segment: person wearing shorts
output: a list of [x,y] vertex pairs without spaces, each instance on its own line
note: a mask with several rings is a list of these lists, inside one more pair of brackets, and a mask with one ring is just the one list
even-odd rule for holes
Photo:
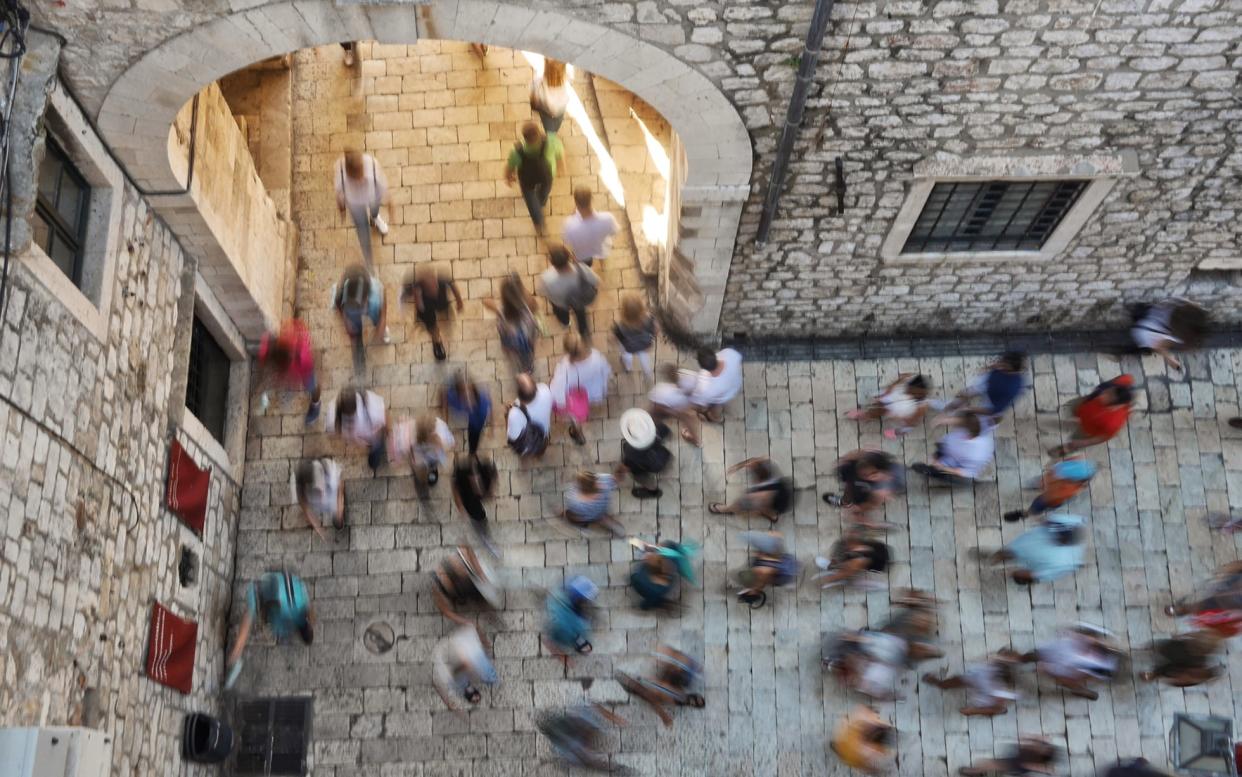
[[278,641],[283,641],[296,632],[305,644],[313,643],[315,616],[306,583],[295,574],[285,571],[268,571],[259,580],[248,584],[245,594],[245,609],[236,640],[227,657],[228,677],[225,687],[230,687],[236,680],[240,667],[240,660],[253,628],[258,620],[265,621]]
[[955,676],[934,675],[930,673],[923,675],[923,681],[942,689],[966,688],[966,705],[959,710],[962,714],[968,716],[992,716],[1006,713],[1009,702],[1015,700],[1013,668],[1021,662],[1021,656],[1012,650],[1005,649],[999,651],[983,663],[970,666],[963,674]]
[[379,343],[391,342],[386,322],[386,304],[383,286],[378,276],[370,274],[363,265],[355,265],[346,269],[340,280],[331,290],[332,307],[340,317],[353,347],[355,373],[361,373],[365,367],[365,351],[363,341],[365,321],[369,320],[375,329],[374,342]]
[[453,297],[459,314],[464,308],[464,302],[456,283],[450,278],[439,275],[430,267],[422,266],[403,285],[400,299],[403,304],[410,303],[414,304],[417,318],[429,334],[432,340],[434,358],[438,361],[443,361],[448,357],[439,327],[439,320],[449,314],[453,307]]
[[460,627],[439,642],[432,651],[433,685],[449,709],[458,712],[456,700],[463,700],[470,704],[477,704],[481,699],[480,686],[494,686],[500,681],[495,666],[483,645],[482,634],[475,625],[469,624]]
[[1043,523],[1028,530],[990,558],[994,564],[1012,560],[1017,568],[1010,575],[1015,582],[1026,584],[1038,582],[1048,582],[1073,573],[1083,565],[1085,551],[1081,537],[1084,521],[1081,517],[1067,514],[1054,514],[1046,518]]
[[716,514],[758,513],[774,524],[782,515],[793,507],[794,487],[791,479],[782,477],[774,462],[765,457],[753,457],[730,467],[725,476],[733,474],[744,468],[750,472],[753,481],[744,494],[732,504],[714,503],[709,505],[708,512]]
[[1076,457],[1055,463],[1046,470],[1042,479],[1041,492],[1026,510],[1010,511],[1004,515],[1004,521],[1013,522],[1028,516],[1036,516],[1055,509],[1067,503],[1086,487],[1096,472],[1096,466],[1088,460]]

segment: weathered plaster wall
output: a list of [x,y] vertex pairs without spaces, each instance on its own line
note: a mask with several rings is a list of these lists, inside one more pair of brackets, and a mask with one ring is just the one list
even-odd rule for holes
[[213,83],[199,93],[196,114],[192,101],[183,107],[169,133],[170,154],[179,165],[183,183],[190,153],[191,121],[197,122],[190,196],[200,217],[197,222],[189,211],[185,221],[176,223],[181,242],[199,256],[199,269],[246,338],[256,340],[263,331],[274,328],[282,317],[287,274],[292,272],[292,254],[296,231],[267,192],[248,149],[247,138],[238,125],[218,85]]
[[[721,330],[754,334],[804,334],[1092,326],[1119,323],[1123,301],[1185,289],[1192,268],[1201,257],[1239,253],[1237,215],[1242,160],[1237,149],[1237,79],[1242,22],[1241,0],[843,0],[835,4],[786,195],[767,247],[752,245],[771,160],[813,3],[763,0],[600,2],[593,0],[561,0],[530,5],[564,12],[658,46],[712,80],[743,114],[757,156],[736,250],[728,257],[715,257],[697,236],[736,214],[693,188],[685,192],[685,250],[696,256],[702,281],[721,281],[710,268],[729,272]],[[1138,153],[1141,172],[1117,188],[1057,262],[891,264],[879,260],[879,248],[907,192],[914,164],[939,152],[965,157],[989,154],[1114,152],[1129,148]],[[107,85],[156,43],[227,12],[223,0],[170,9],[81,12],[51,7],[38,10],[50,24],[73,33],[65,72],[93,109],[102,105]],[[1210,281],[1195,288],[1227,318],[1239,317],[1235,288]],[[845,216],[832,216],[832,159],[844,157],[849,191]],[[547,26],[547,19],[498,14],[492,23]],[[610,75],[638,94],[661,84],[638,84]],[[459,17],[445,28],[473,29]],[[135,119],[108,118],[136,128]]]
[[[0,335],[0,525],[0,726],[89,724],[113,734],[112,775],[200,775],[208,770],[181,766],[177,746],[183,710],[214,710],[221,672],[240,488],[214,470],[205,540],[199,542],[161,506],[170,424],[184,400],[175,377],[186,372],[186,355],[174,347],[177,312],[194,301],[181,279],[190,261],[167,229],[127,183],[112,195],[120,199],[119,233],[109,260],[113,265],[102,334],[83,324],[42,279],[24,247],[10,269],[11,295]],[[200,622],[194,692],[186,697],[146,679],[142,672],[151,605],[157,600]],[[50,39],[32,40],[13,123],[13,171],[16,190],[29,187],[43,154],[42,126],[47,90],[55,75],[56,48]],[[194,545],[202,557],[197,587],[178,592],[176,553],[182,542]],[[33,200],[23,198],[14,230],[26,235]],[[189,439],[178,435],[202,462],[204,453]],[[84,705],[90,688],[95,702]]]

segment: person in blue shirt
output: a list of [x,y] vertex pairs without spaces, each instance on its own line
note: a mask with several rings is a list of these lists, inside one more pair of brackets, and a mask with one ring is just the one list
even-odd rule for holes
[[593,649],[589,639],[592,629],[590,614],[591,607],[598,597],[599,589],[590,579],[580,575],[571,578],[558,590],[549,593],[546,603],[546,619],[544,631],[544,644],[555,654],[565,657],[570,649],[580,654],[589,654]]
[[1009,351],[1004,353],[964,389],[944,410],[952,412],[967,408],[966,412],[992,417],[993,424],[1012,406],[1027,387],[1026,371],[1027,361],[1026,354],[1020,351]]
[[464,417],[467,423],[468,452],[472,456],[477,456],[480,440],[489,418],[492,407],[490,396],[479,384],[469,379],[465,372],[457,372],[445,386],[442,396],[443,416]]
[[1083,565],[1085,554],[1083,536],[1083,517],[1059,513],[1049,515],[1038,525],[1025,532],[991,557],[992,564],[1011,562],[1013,568],[1009,576],[1016,582],[1022,584],[1051,581],[1074,573]]
[[249,584],[245,594],[246,610],[243,615],[237,638],[227,659],[228,675],[225,688],[231,687],[237,680],[242,664],[240,659],[256,620],[261,619],[266,622],[278,641],[283,641],[296,631],[304,643],[309,645],[313,642],[315,617],[306,583],[295,574],[285,571],[269,571],[258,580]]

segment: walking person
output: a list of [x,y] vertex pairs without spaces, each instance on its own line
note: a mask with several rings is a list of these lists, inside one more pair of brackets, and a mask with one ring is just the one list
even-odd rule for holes
[[1089,446],[1106,443],[1120,432],[1128,423],[1133,401],[1133,376],[1124,374],[1100,384],[1088,395],[1072,402],[1072,408],[1079,427],[1070,441],[1049,451],[1050,455],[1064,457]]
[[642,295],[637,292],[627,292],[622,296],[619,320],[614,324],[613,334],[621,347],[620,359],[627,372],[632,370],[636,358],[648,380],[654,381],[654,371],[652,365],[650,352],[655,343],[657,328],[656,319],[648,309]]
[[1011,579],[1019,584],[1028,585],[1038,582],[1049,582],[1064,576],[1073,574],[1083,565],[1085,554],[1082,528],[1084,521],[1081,517],[1062,513],[1050,515],[992,555],[988,560],[994,565],[1012,561]]
[[500,609],[503,604],[502,590],[495,579],[494,571],[469,546],[459,545],[455,552],[445,557],[432,573],[432,595],[434,604],[444,617],[459,625],[471,625],[471,621],[457,612],[457,608],[466,605],[476,606],[482,604],[492,609]]
[[700,348],[697,352],[697,359],[700,369],[699,375],[691,394],[691,401],[701,417],[716,424],[722,420],[724,407],[740,393],[743,385],[742,355],[733,348],[725,348],[718,352],[708,348]]
[[542,236],[545,232],[545,210],[558,166],[564,155],[563,145],[556,134],[546,135],[534,121],[527,121],[521,129],[522,140],[515,144],[508,157],[504,176],[507,185],[518,184],[536,232]]
[[665,422],[676,420],[680,425],[682,438],[696,447],[701,447],[698,418],[691,403],[692,392],[697,379],[694,374],[680,370],[675,364],[664,364],[659,369],[659,379],[653,386],[648,395],[650,415],[658,422]]
[[[280,390],[304,390],[309,393],[310,403],[304,421],[307,426],[314,423],[320,415],[320,388],[317,382],[310,334],[305,324],[297,319],[290,319],[283,323],[278,334],[265,333],[261,339],[258,352],[258,363],[262,384],[269,384]],[[260,407],[266,409],[268,402],[268,392],[266,388],[260,396]]]
[[959,774],[965,777],[980,777],[987,774],[994,773],[1007,775],[1056,774],[1054,766],[1059,754],[1059,750],[1045,738],[1036,736],[1019,735],[1019,743],[1010,749],[1010,754],[1000,759],[986,759],[972,766],[959,768]]
[[1037,516],[1066,504],[1080,492],[1086,488],[1096,471],[1095,464],[1079,456],[1054,463],[1045,472],[1041,481],[1041,492],[1027,509],[1007,512],[1004,516],[1005,522],[1014,522],[1028,516]]
[[994,424],[1012,406],[1027,387],[1025,371],[1027,363],[1026,353],[1019,351],[1008,351],[1003,354],[959,393],[955,399],[942,409],[950,414],[964,411],[989,416]]
[[549,266],[540,276],[537,284],[540,294],[548,300],[557,319],[563,326],[569,326],[571,310],[576,320],[577,330],[583,337],[589,336],[589,322],[587,308],[595,299],[598,293],[599,278],[591,269],[577,262],[564,246],[554,246],[549,251]]
[[542,456],[547,447],[551,426],[554,402],[549,385],[536,382],[530,374],[522,373],[516,378],[517,398],[506,409],[506,436],[509,447],[522,458]]
[[603,403],[606,399],[611,372],[611,367],[606,358],[575,332],[567,332],[563,339],[565,355],[557,365],[550,386],[554,407],[558,413],[567,417],[569,435],[579,445],[585,445],[585,436],[582,428],[589,416],[591,406]]
[[380,211],[387,199],[388,189],[387,181],[382,169],[372,155],[348,149],[336,163],[334,170],[334,185],[337,205],[340,212],[348,212],[355,226],[362,255],[368,269],[373,271],[374,265],[371,234],[372,225],[382,237],[388,234],[389,228]]
[[345,504],[344,489],[341,480],[341,467],[329,457],[302,460],[295,468],[292,480],[292,490],[305,521],[321,539],[327,540],[320,520],[325,517],[330,518],[336,529],[344,529]]
[[257,581],[247,584],[244,595],[245,608],[236,639],[226,659],[227,674],[224,688],[229,689],[235,685],[243,665],[242,656],[252,630],[259,620],[266,622],[278,642],[283,642],[296,631],[304,644],[311,645],[314,639],[315,615],[305,580],[287,571],[268,571]]
[[752,457],[730,467],[726,472],[726,477],[744,469],[750,473],[753,481],[742,497],[730,504],[718,503],[709,504],[708,512],[716,515],[747,513],[756,513],[769,520],[770,524],[775,524],[781,515],[793,508],[794,490],[792,479],[782,476],[773,461],[765,457]]
[[484,501],[493,497],[498,476],[497,470],[494,464],[473,455],[464,456],[458,455],[455,460],[452,478],[452,489],[454,501],[459,511],[466,515],[476,535],[494,557],[498,557],[500,552],[490,533]]
[[1172,370],[1182,370],[1182,364],[1173,353],[1193,350],[1200,346],[1208,333],[1209,319],[1205,310],[1195,303],[1182,299],[1168,299],[1151,305],[1136,305],[1132,311],[1133,326],[1129,332],[1135,344],[1143,353],[1157,353]]
[[564,492],[564,508],[560,515],[572,526],[583,529],[598,525],[606,529],[615,537],[625,537],[625,529],[611,514],[612,495],[617,489],[617,483],[613,474],[582,471],[576,475],[572,485]]
[[444,416],[454,415],[465,418],[467,425],[467,451],[472,456],[476,456],[482,436],[491,413],[492,401],[487,392],[476,382],[469,379],[464,371],[458,371],[442,391],[441,405]]
[[497,315],[496,325],[502,348],[507,356],[515,373],[534,373],[535,344],[540,328],[537,316],[534,312],[534,300],[516,273],[512,273],[501,282],[499,301],[489,299],[483,301],[483,305]]
[[934,460],[930,463],[913,463],[910,468],[933,480],[952,485],[973,481],[979,478],[991,462],[995,448],[993,415],[982,415],[967,411],[937,420],[937,423],[947,423],[951,429],[936,443]]
[[370,320],[374,329],[374,343],[387,343],[391,342],[386,320],[386,295],[379,277],[370,273],[361,265],[352,265],[345,270],[340,280],[331,290],[332,306],[339,316],[351,342],[355,375],[361,376],[365,370],[365,346],[363,342],[365,320]]
[[981,663],[969,666],[961,675],[947,676],[943,673],[939,674],[925,673],[922,678],[924,682],[944,690],[963,688],[967,689],[966,704],[959,711],[965,716],[993,716],[1003,714],[1007,711],[1009,702],[1016,700],[1014,668],[1022,662],[1022,656],[1011,649],[1001,649]]
[[549,593],[545,605],[547,615],[543,635],[543,644],[554,654],[564,658],[572,650],[583,655],[591,653],[593,648],[590,638],[592,631],[592,609],[599,593],[598,586],[586,576],[578,575],[569,579],[559,588]]
[[538,115],[544,132],[549,136],[558,134],[573,93],[568,81],[565,63],[548,57],[544,63],[543,75],[535,75],[531,83],[529,103],[532,111]]
[[415,421],[403,419],[392,424],[388,439],[388,459],[393,462],[405,460],[410,464],[415,483],[415,490],[421,498],[427,498],[430,487],[438,483],[440,467],[447,463],[456,441],[444,420],[429,413],[421,416]]
[[892,455],[879,450],[859,449],[848,453],[838,460],[835,469],[843,490],[839,493],[827,492],[822,495],[823,501],[831,505],[841,507],[851,521],[861,527],[882,528],[885,524],[872,518],[872,514],[882,512],[886,504],[905,489],[904,469]]
[[328,404],[325,415],[325,433],[336,433],[344,440],[366,447],[368,465],[374,473],[386,462],[388,429],[385,404],[382,397],[372,391],[350,385],[341,391],[335,402]]
[[444,361],[447,357],[439,325],[439,319],[448,316],[453,308],[450,293],[455,300],[456,309],[459,314],[464,308],[464,302],[457,284],[446,275],[439,274],[432,268],[424,265],[418,268],[403,284],[399,302],[414,304],[417,317],[432,339],[434,357],[438,361]]
[[619,230],[618,222],[610,212],[596,212],[592,206],[593,195],[590,189],[583,187],[576,187],[573,193],[576,211],[566,219],[562,231],[562,240],[580,262],[592,268],[595,261],[603,262],[607,257],[611,244],[611,240]]
[[665,470],[672,459],[672,455],[664,443],[670,431],[667,425],[656,422],[648,412],[635,408],[623,412],[620,421],[621,434],[623,439],[621,462],[617,469],[617,474],[628,472],[635,482],[631,494],[637,498],[657,498],[663,495],[658,485],[658,475]]
[[847,412],[847,417],[853,420],[874,420],[891,419],[896,427],[884,430],[884,435],[889,439],[895,439],[906,434],[921,421],[929,408],[928,397],[931,386],[930,379],[920,374],[910,373],[902,373],[881,392],[877,394],[867,405]]
[[433,676],[433,685],[448,709],[460,716],[465,717],[458,705],[459,700],[475,706],[481,699],[480,686],[495,686],[499,681],[497,670],[483,643],[482,632],[473,624],[460,626],[436,644],[432,652]]
[[870,707],[858,704],[838,725],[830,743],[830,748],[846,766],[874,775],[882,773],[892,764],[895,740],[895,728]]

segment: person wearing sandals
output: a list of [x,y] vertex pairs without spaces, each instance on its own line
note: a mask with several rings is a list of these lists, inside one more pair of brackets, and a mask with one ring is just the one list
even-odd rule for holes
[[829,492],[822,495],[823,501],[834,506],[842,507],[851,521],[863,526],[879,528],[880,524],[869,518],[872,513],[883,511],[884,505],[897,494],[905,491],[905,480],[904,469],[891,454],[876,450],[858,449],[843,456],[836,464],[836,472],[842,487],[841,494]]
[[628,292],[622,296],[620,311],[620,319],[614,324],[613,333],[622,349],[620,355],[621,361],[627,372],[632,371],[634,360],[638,361],[647,379],[654,381],[654,372],[652,367],[650,351],[654,345],[657,327],[655,318],[648,309],[642,295],[636,292]]
[[1006,522],[1014,522],[1028,516],[1037,516],[1055,509],[1069,502],[1089,484],[1096,471],[1095,464],[1081,457],[1075,457],[1054,463],[1045,472],[1041,481],[1041,492],[1027,509],[1006,512],[1003,517]]
[[679,421],[682,439],[700,448],[702,444],[698,432],[698,418],[692,406],[690,398],[696,379],[695,374],[680,370],[675,364],[664,364],[659,369],[659,379],[647,395],[650,403],[649,412],[657,422]]
[[421,266],[403,284],[400,299],[402,303],[414,303],[417,317],[431,337],[434,357],[438,361],[444,361],[447,356],[439,326],[439,319],[449,314],[452,309],[452,303],[449,298],[450,292],[455,300],[456,311],[460,313],[464,308],[464,302],[456,283],[450,278],[438,274],[431,267]]
[[584,655],[592,652],[590,611],[600,590],[590,579],[580,575],[568,579],[561,588],[549,593],[545,606],[547,618],[543,635],[544,645],[552,652],[563,657],[571,650]]
[[966,688],[966,705],[959,710],[963,716],[992,716],[1004,714],[1007,710],[1009,702],[1016,700],[1014,668],[1022,662],[1022,656],[1011,649],[1001,649],[982,663],[969,666],[961,675],[948,676],[941,674],[925,673],[922,678],[924,682],[944,690]]
[[664,444],[670,430],[667,425],[656,422],[649,413],[640,409],[629,409],[622,414],[620,425],[623,440],[621,462],[617,469],[617,476],[628,472],[635,482],[631,492],[636,498],[658,498],[663,494],[657,483],[658,475],[667,467],[673,456]]
[[566,416],[569,427],[567,431],[577,444],[585,445],[585,438],[582,427],[589,416],[590,406],[605,402],[611,375],[611,366],[602,354],[576,333],[571,331],[563,336],[563,346],[566,354],[557,365],[550,386],[554,407],[558,414]]
[[473,705],[478,704],[482,698],[479,686],[495,686],[499,681],[497,670],[483,643],[482,633],[475,624],[463,624],[436,644],[432,652],[433,675],[433,685],[448,709],[464,717],[455,702],[459,699]]
[[929,408],[928,397],[931,386],[930,379],[920,374],[910,373],[902,373],[870,402],[865,406],[847,412],[847,417],[853,420],[879,420],[888,419],[894,422],[895,426],[884,431],[885,438],[895,439],[906,434],[921,421]]
[[931,463],[912,463],[911,468],[931,479],[950,485],[969,482],[979,478],[991,462],[995,446],[992,417],[972,412],[962,412],[938,421],[949,425],[949,431],[935,444],[935,456]]
[[736,464],[727,470],[726,477],[744,469],[750,471],[753,481],[744,494],[732,504],[713,503],[708,506],[708,512],[718,515],[748,513],[757,513],[774,524],[782,514],[793,508],[794,488],[791,478],[782,477],[774,462],[765,457],[752,457]]
[[327,539],[322,527],[321,518],[330,516],[336,529],[344,529],[345,502],[340,465],[327,456],[301,461],[295,469],[292,483],[294,496],[306,522],[321,539]]
[[703,695],[691,691],[702,682],[703,666],[687,654],[668,645],[659,645],[654,653],[655,665],[654,670],[649,676],[633,677],[621,672],[616,673],[616,679],[626,691],[636,696],[650,706],[665,727],[670,727],[674,719],[665,706],[704,706]]
[[742,355],[730,347],[715,353],[711,348],[700,348],[697,353],[697,360],[701,370],[691,394],[691,403],[705,420],[715,423],[722,421],[724,407],[740,393],[743,385]]
[[516,273],[512,273],[501,282],[499,301],[485,299],[482,304],[497,315],[496,325],[502,348],[508,357],[515,372],[520,373],[533,373],[535,344],[540,329],[538,320],[533,311],[535,302]]
[[583,471],[575,475],[574,484],[564,493],[564,508],[560,515],[571,525],[580,529],[585,529],[596,525],[604,527],[615,537],[622,537],[626,534],[624,528],[611,514],[612,495],[617,489],[616,479],[612,474]]

